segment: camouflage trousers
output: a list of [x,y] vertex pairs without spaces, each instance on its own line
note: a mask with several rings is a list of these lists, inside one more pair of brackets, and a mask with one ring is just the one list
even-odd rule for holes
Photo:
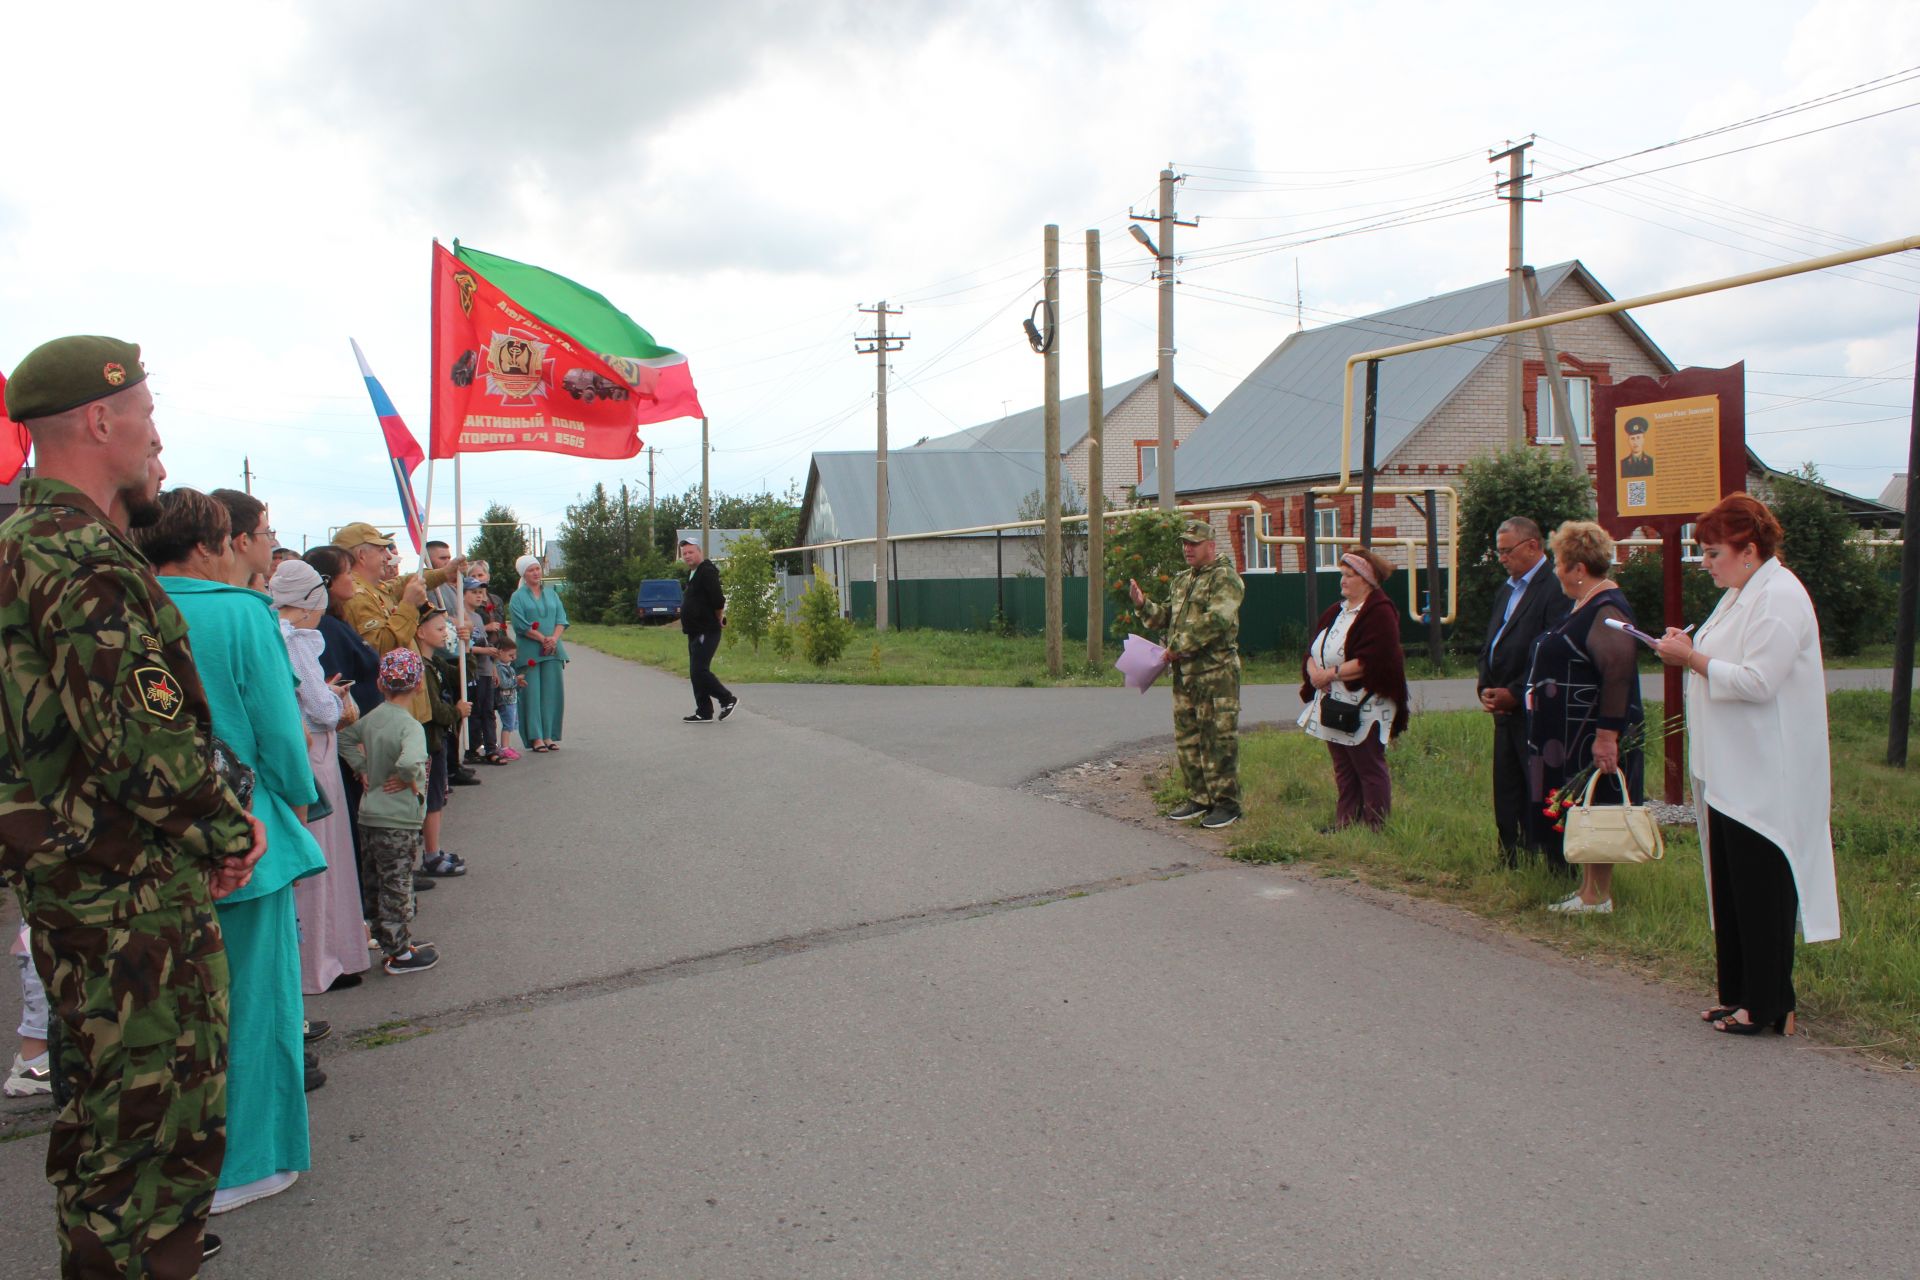
[[374,938],[386,956],[400,955],[411,945],[410,924],[415,914],[414,865],[425,854],[422,830],[360,826],[362,849],[363,898],[372,905]]
[[32,949],[50,1001],[53,1069],[63,1103],[48,1139],[47,1174],[54,1190],[64,1277],[190,1278],[200,1273],[203,1233],[226,1148],[228,1017],[228,966],[216,917],[210,905],[148,912],[111,926],[32,931]]
[[1177,758],[1189,800],[1197,804],[1238,811],[1241,802],[1237,770],[1239,695],[1239,664],[1237,658],[1190,673],[1188,663],[1175,668],[1172,685]]

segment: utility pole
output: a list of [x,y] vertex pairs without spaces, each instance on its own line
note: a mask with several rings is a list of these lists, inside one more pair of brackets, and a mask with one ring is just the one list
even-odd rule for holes
[[621,506],[623,545],[623,560],[630,559],[632,554],[630,537],[631,525],[628,484],[623,480],[621,490]]
[[251,477],[250,460],[247,456],[243,455],[243,484],[244,490],[247,494],[251,495]]
[[655,528],[655,455],[658,450],[649,446],[646,451],[648,456],[648,489],[647,532],[649,555],[657,546]]
[[710,537],[711,515],[710,492],[710,453],[708,419],[702,416],[701,521],[701,550],[703,558],[710,555]]
[[889,496],[887,469],[887,354],[902,350],[910,335],[887,336],[886,324],[887,316],[903,314],[899,309],[890,309],[882,299],[874,308],[859,307],[861,313],[876,316],[876,333],[868,337],[856,337],[856,352],[876,355],[877,434],[876,459],[876,496],[874,561],[875,579],[875,632],[888,631],[888,530]]
[[1059,291],[1059,230],[1056,224],[1046,224],[1043,235],[1044,282],[1048,327],[1043,359],[1044,376],[1043,423],[1043,509],[1044,515],[1043,558],[1045,581],[1045,651],[1049,674],[1057,679],[1063,671],[1063,603],[1060,480],[1060,357],[1058,339]]
[[1104,599],[1104,418],[1102,326],[1102,278],[1099,230],[1090,228],[1085,233],[1087,289],[1088,357],[1088,465],[1086,557],[1087,595],[1087,661],[1091,667],[1103,661]]
[[1176,507],[1174,411],[1174,228],[1178,226],[1196,227],[1198,222],[1178,220],[1174,207],[1174,186],[1177,180],[1170,165],[1159,173],[1159,212],[1144,216],[1158,222],[1159,236],[1157,244],[1137,224],[1130,227],[1130,233],[1156,256],[1159,293],[1157,382],[1158,438],[1156,452],[1156,474],[1159,507],[1167,511]]
[[[1509,161],[1508,178],[1496,181],[1496,190],[1506,191],[1501,198],[1509,202],[1508,323],[1522,319],[1523,207],[1530,199],[1536,203],[1541,197],[1525,197],[1524,153],[1534,144],[1530,138],[1501,152],[1490,154],[1490,163],[1505,159]],[[1519,334],[1506,336],[1508,441],[1510,449],[1523,447],[1526,441],[1522,396],[1522,346]]]

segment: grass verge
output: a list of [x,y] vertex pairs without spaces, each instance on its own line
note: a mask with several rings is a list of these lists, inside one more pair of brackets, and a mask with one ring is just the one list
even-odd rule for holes
[[[726,683],[788,683],[1026,687],[1119,687],[1123,682],[1112,666],[1119,647],[1108,644],[1104,662],[1092,668],[1086,663],[1084,642],[1070,642],[1065,649],[1065,673],[1057,679],[1047,674],[1043,638],[924,630],[891,631],[879,636],[869,627],[860,627],[841,660],[819,668],[799,657],[780,658],[766,642],[757,653],[746,642],[725,643],[715,663],[716,674]],[[612,656],[640,662],[684,676],[688,674],[686,638],[677,628],[570,625],[566,638]],[[1267,655],[1244,659],[1244,683],[1297,683],[1298,658],[1281,661]]]
[[[1616,871],[1614,915],[1602,917],[1553,916],[1541,908],[1567,889],[1541,867],[1509,872],[1499,866],[1491,817],[1486,721],[1475,712],[1419,715],[1388,756],[1394,779],[1394,812],[1384,832],[1317,833],[1332,820],[1334,791],[1325,745],[1300,733],[1264,730],[1242,740],[1241,775],[1247,810],[1231,855],[1248,862],[1305,863],[1324,875],[1348,877],[1464,907],[1510,930],[1568,951],[1608,959],[1708,997],[1713,991],[1712,947],[1697,837],[1691,828],[1668,828],[1665,861]],[[1795,979],[1802,1017],[1823,1041],[1868,1047],[1892,1061],[1920,1061],[1920,764],[1903,771],[1884,765],[1890,696],[1882,692],[1842,692],[1829,696],[1833,770],[1833,821],[1843,938],[1798,949]],[[1160,799],[1169,806],[1181,798],[1177,782],[1162,783]],[[1657,743],[1646,766],[1649,779],[1662,777]]]

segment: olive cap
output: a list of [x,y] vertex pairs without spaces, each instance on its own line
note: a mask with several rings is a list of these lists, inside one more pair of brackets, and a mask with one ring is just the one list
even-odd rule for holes
[[395,545],[394,537],[390,534],[380,532],[373,525],[363,522],[354,522],[341,528],[335,536],[333,545],[346,549],[368,544],[389,547]]
[[79,335],[54,339],[36,348],[19,363],[5,385],[6,416],[19,423],[57,415],[112,395],[146,380],[139,345],[104,336]]
[[1647,419],[1643,417],[1633,417],[1624,426],[1625,433],[1631,435],[1642,435],[1648,433],[1650,425]]
[[1209,542],[1215,540],[1215,531],[1209,522],[1196,519],[1189,519],[1184,523],[1181,535],[1181,541],[1189,543]]

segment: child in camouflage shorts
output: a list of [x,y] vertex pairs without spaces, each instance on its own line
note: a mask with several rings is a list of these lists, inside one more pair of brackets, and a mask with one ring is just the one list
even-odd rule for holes
[[396,975],[424,971],[438,963],[433,945],[412,939],[409,926],[414,916],[413,866],[422,853],[429,756],[424,728],[411,711],[412,695],[425,676],[421,657],[411,648],[398,648],[384,655],[376,682],[386,701],[339,733],[339,755],[361,777],[364,791],[358,814],[366,895],[375,903],[374,937],[383,952],[385,972]]

